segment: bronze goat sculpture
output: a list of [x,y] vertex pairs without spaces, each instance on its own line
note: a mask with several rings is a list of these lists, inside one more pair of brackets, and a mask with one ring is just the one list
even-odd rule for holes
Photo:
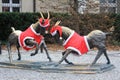
[[[103,32],[100,30],[95,30],[91,32],[87,35],[85,36],[81,36],[78,34],[73,30],[67,27],[61,26],[59,25],[60,21],[57,21],[55,25],[51,28],[50,32],[53,37],[54,35],[54,37],[57,42],[57,43],[61,43],[59,42],[63,43],[63,45],[65,49],[65,50],[62,54],[63,56],[61,60],[59,61],[57,65],[62,63],[65,59],[65,62],[69,64],[73,64],[73,63],[68,61],[66,58],[70,53],[82,55],[86,53],[92,48],[96,47],[98,50],[98,52],[94,60],[91,65],[94,65],[103,53],[104,55],[105,56],[107,60],[107,64],[110,64],[110,60],[108,56],[106,51],[106,47],[105,43],[106,35],[109,34],[111,34],[111,32],[109,33],[109,32],[107,33]],[[112,28],[111,28],[112,30],[114,29]]]
[[14,45],[16,45],[16,47],[18,51],[18,60],[21,60],[21,55],[19,49],[21,47],[26,50],[28,51],[29,50],[33,48],[36,48],[34,53],[31,53],[31,57],[32,56],[38,53],[39,48],[40,46],[42,50],[43,49],[46,51],[47,57],[49,60],[50,62],[51,60],[51,59],[49,55],[45,44],[43,35],[44,35],[46,30],[47,30],[50,25],[49,12],[48,14],[48,18],[46,19],[44,18],[42,13],[40,13],[42,17],[42,18],[39,19],[36,23],[31,25],[29,28],[24,31],[16,30],[12,27],[12,33],[9,35],[8,40],[7,46],[9,55],[9,59],[11,63],[12,61],[11,50],[11,46]]

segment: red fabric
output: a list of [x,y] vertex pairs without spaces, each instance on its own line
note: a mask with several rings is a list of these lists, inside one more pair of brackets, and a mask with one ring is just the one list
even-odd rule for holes
[[48,19],[44,19],[44,24],[42,24],[43,18],[40,18],[39,21],[40,21],[40,25],[41,27],[45,27],[46,29],[47,31],[50,26],[50,20]]
[[51,34],[55,32],[56,30],[59,31],[60,37],[62,37],[62,30],[61,26],[53,26],[50,31]]
[[39,44],[40,44],[42,39],[43,39],[43,36],[34,32],[34,30],[32,28],[32,26],[30,27],[26,30],[20,34],[19,39],[19,43],[22,48],[28,51],[29,50],[36,47],[37,46],[31,46],[33,47],[28,46],[25,44],[25,40],[29,38],[32,39],[33,39]]
[[69,38],[67,42],[66,41],[64,45],[63,43],[65,49],[72,49],[79,53],[81,55],[82,54],[86,54],[84,53],[88,52],[88,48],[86,43],[85,38],[84,36],[81,36],[75,32],[74,32],[72,36]]

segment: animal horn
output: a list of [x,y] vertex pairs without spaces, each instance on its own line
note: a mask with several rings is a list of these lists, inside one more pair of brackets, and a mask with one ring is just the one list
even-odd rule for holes
[[55,24],[55,26],[59,25],[61,21],[57,21]]
[[47,11],[48,15],[47,19],[51,18],[50,17],[49,11]]
[[44,17],[41,11],[40,13],[41,16],[44,20]]

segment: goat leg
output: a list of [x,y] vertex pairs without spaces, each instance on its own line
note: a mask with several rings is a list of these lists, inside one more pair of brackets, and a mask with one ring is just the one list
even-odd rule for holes
[[16,46],[18,53],[18,59],[16,60],[21,60],[21,56],[19,48],[19,46]]
[[100,49],[97,54],[94,60],[91,65],[91,66],[95,64],[100,57],[102,55],[103,51],[104,50]]
[[107,54],[106,49],[104,50],[104,54],[107,60],[107,64],[110,64],[110,60]]
[[34,53],[31,53],[31,56],[33,56],[37,54],[39,49],[39,46],[36,42],[36,49]]
[[43,47],[46,53],[47,57],[49,60],[49,62],[52,62],[52,60],[49,55],[48,52],[48,51],[45,45],[43,45]]
[[12,63],[12,59],[11,50],[11,46],[9,42],[8,41],[7,46],[9,58],[10,63]]
[[67,49],[59,62],[54,65],[54,66],[58,66],[60,64],[65,60],[69,53],[71,53],[72,50],[71,49]]
[[33,45],[37,46],[36,47],[36,49],[34,53],[31,53],[31,56],[33,56],[37,54],[39,49],[39,46],[37,42],[33,40],[28,40],[27,39],[26,44]]
[[59,64],[60,64],[64,61],[62,60],[65,60],[69,53],[71,53],[72,50],[71,49],[67,49],[64,54],[62,58],[58,63]]
[[40,50],[42,54],[43,52],[43,44],[44,46],[43,42],[40,46]]
[[[69,61],[65,58],[65,62],[69,64],[74,65],[73,63]],[[62,52],[63,57],[65,53],[65,52],[66,51]]]

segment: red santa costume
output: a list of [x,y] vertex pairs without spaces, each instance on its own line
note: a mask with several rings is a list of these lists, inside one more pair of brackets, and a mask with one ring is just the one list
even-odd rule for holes
[[87,53],[90,49],[87,41],[86,36],[81,36],[75,32],[73,31],[71,35],[69,37],[65,42],[63,45],[65,49],[71,49],[79,53],[79,55],[81,55]]
[[[87,53],[90,49],[87,41],[86,36],[81,36],[75,32],[73,31],[66,41],[63,43],[64,48],[67,49],[71,49],[77,52],[77,54],[78,52],[80,56],[81,55]],[[57,27],[53,27],[51,30],[51,34],[54,36],[57,30],[59,31],[61,37],[62,33],[62,30],[60,26],[55,26]]]
[[[21,33],[18,38],[20,46],[24,49],[27,50],[29,50],[36,47],[37,46],[29,46],[25,44],[25,40],[28,39],[32,39],[36,41],[39,45],[41,44],[44,38],[41,34],[36,33],[32,26],[32,24],[29,28]],[[50,20],[48,19],[44,19],[44,23],[42,25],[43,18],[40,18],[39,21],[40,26],[45,28],[47,31],[50,25]]]
[[43,39],[45,38],[41,35],[36,33],[33,28],[31,24],[31,26],[29,28],[21,33],[18,38],[20,46],[24,49],[27,50],[29,50],[36,47],[37,46],[29,46],[25,44],[25,40],[27,39],[31,39],[35,40],[39,45],[41,43],[42,39]]

